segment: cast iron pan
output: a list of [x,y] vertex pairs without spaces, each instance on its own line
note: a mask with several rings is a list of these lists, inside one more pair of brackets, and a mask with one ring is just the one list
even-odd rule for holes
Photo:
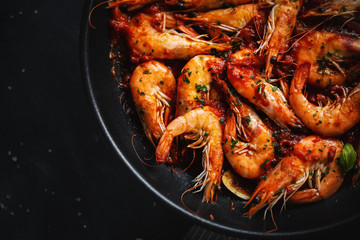
[[[190,181],[200,172],[188,171],[179,173],[173,172],[169,166],[163,165],[156,167],[149,167],[138,159],[136,151],[143,158],[154,156],[154,149],[145,138],[137,136],[133,138],[135,149],[132,144],[132,138],[134,134],[143,135],[140,123],[136,115],[129,118],[127,113],[123,109],[119,98],[122,92],[119,88],[111,73],[112,63],[109,59],[109,40],[108,23],[109,11],[100,7],[93,13],[92,22],[97,29],[92,29],[88,23],[88,17],[90,10],[98,1],[90,1],[85,3],[81,33],[81,64],[84,81],[89,98],[105,135],[117,153],[119,157],[146,187],[168,204],[200,225],[224,232],[245,237],[258,237],[273,238],[302,236],[322,232],[358,219],[360,215],[360,187],[352,187],[348,184],[344,185],[339,192],[327,200],[316,203],[296,206],[288,204],[286,209],[280,213],[280,206],[273,208],[274,217],[278,227],[277,231],[266,234],[262,233],[275,228],[268,213],[267,220],[263,220],[263,215],[261,211],[251,219],[242,215],[247,211],[243,207],[245,202],[235,198],[235,210],[230,210],[230,203],[231,195],[225,193],[218,195],[216,204],[210,204],[202,203],[202,193],[189,193],[185,195],[184,200],[187,208],[182,205],[181,194],[194,184]],[[149,164],[155,165],[154,160],[150,160]],[[159,221],[171,221],[171,219],[162,219]],[[191,209],[195,214],[186,208]]]

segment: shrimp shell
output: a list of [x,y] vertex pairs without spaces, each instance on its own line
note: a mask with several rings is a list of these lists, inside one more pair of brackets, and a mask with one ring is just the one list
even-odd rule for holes
[[171,108],[170,103],[171,99],[174,97],[176,86],[176,81],[171,71],[162,63],[155,61],[150,61],[142,64],[135,68],[130,81],[130,87],[134,103],[147,137],[155,147],[156,143],[160,138],[165,130],[165,126],[168,120]]
[[220,73],[224,69],[225,65],[225,61],[221,59],[211,55],[199,55],[189,60],[189,62],[182,68],[182,73],[178,79],[177,90],[176,116],[180,116],[191,110],[195,108],[203,105],[210,100],[211,94],[210,94],[212,89],[210,85],[214,78],[213,74],[214,75]]
[[271,84],[260,79],[257,75],[259,71],[259,61],[258,57],[254,55],[252,50],[245,48],[231,55],[227,64],[227,72],[229,80],[232,85],[237,91],[241,95],[247,99],[270,117],[277,124],[282,127],[290,126],[294,128],[298,128],[302,127],[302,123],[295,115],[290,108],[282,92],[278,88],[274,88]]
[[[338,191],[343,181],[342,173],[336,159],[340,157],[341,152],[343,148],[343,143],[339,140],[322,138],[312,135],[304,138],[295,145],[292,153],[288,156],[282,159],[274,169],[270,171],[265,180],[261,181],[250,199],[246,205],[250,204],[256,197],[260,198],[260,202],[252,206],[247,214],[250,218],[267,204],[268,206],[264,214],[264,219],[266,216],[266,212],[271,209],[283,196],[284,204],[290,199],[294,202],[302,203],[319,201],[328,198]],[[299,190],[307,180],[309,189]],[[315,180],[317,182],[314,186],[312,183]]]
[[120,34],[124,34],[126,37],[131,57],[131,61],[134,62],[144,61],[154,59],[189,59],[196,55],[209,53],[214,49],[220,51],[231,49],[229,45],[219,44],[192,37],[184,33],[180,33],[173,29],[161,29],[160,26],[162,17],[162,13],[150,14],[139,13],[129,20],[121,18],[112,21],[116,22],[116,29]]
[[346,132],[360,121],[360,83],[345,97],[340,100],[337,100],[324,106],[316,106],[308,101],[302,92],[309,75],[310,69],[310,63],[304,63],[296,69],[295,75],[292,81],[290,91],[289,100],[292,107],[295,112],[305,125],[313,131],[324,136],[338,136]]
[[223,153],[221,144],[222,136],[222,130],[218,115],[217,110],[207,106],[202,108],[197,108],[184,114],[176,118],[167,126],[166,130],[160,140],[156,150],[156,158],[157,162],[162,163],[167,160],[169,152],[172,142],[175,137],[184,134],[188,134],[184,137],[190,140],[197,140],[193,143],[187,146],[194,149],[204,147],[203,152],[202,164],[204,170],[194,180],[196,186],[201,186],[200,190],[205,188],[203,201],[210,202],[214,202],[215,188],[220,185],[223,160]]

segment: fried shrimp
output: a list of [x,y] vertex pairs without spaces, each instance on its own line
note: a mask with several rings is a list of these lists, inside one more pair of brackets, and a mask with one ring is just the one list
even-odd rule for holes
[[159,0],[113,0],[108,3],[108,8],[114,8],[120,6],[127,6],[128,11],[133,11],[138,9],[148,4],[152,3],[159,2]]
[[182,115],[170,122],[160,140],[156,150],[156,160],[160,163],[166,162],[173,139],[177,136],[185,134],[185,139],[196,141],[188,145],[189,148],[195,149],[204,147],[203,151],[202,160],[203,172],[194,179],[195,185],[197,186],[201,186],[200,190],[205,188],[203,201],[210,202],[214,202],[214,198],[215,188],[220,185],[222,165],[223,163],[223,153],[221,144],[222,136],[222,131],[217,110],[207,106],[202,108],[197,108]]
[[[274,157],[274,152],[272,132],[263,122],[254,110],[248,105],[242,102],[237,98],[231,95],[229,91],[225,89],[228,92],[230,104],[232,111],[227,119],[224,130],[224,139],[223,150],[228,161],[234,170],[240,175],[245,178],[252,179],[258,178],[264,174],[264,167],[268,161]],[[224,84],[223,86],[228,89]]]
[[[313,135],[304,138],[297,143],[290,155],[282,159],[276,167],[270,171],[265,180],[261,181],[246,205],[250,204],[256,197],[260,199],[259,203],[252,205],[247,214],[251,217],[262,208],[267,205],[264,216],[265,218],[267,210],[271,211],[273,206],[282,198],[284,198],[284,205],[289,199],[293,202],[301,203],[314,202],[329,198],[338,191],[343,181],[342,173],[336,159],[340,157],[343,147],[343,143],[339,140],[322,138]],[[307,189],[299,191],[300,187],[304,185],[307,180],[308,184]]]
[[128,6],[128,10],[131,11],[136,10],[148,4],[158,2],[165,2],[166,4],[173,5],[177,5],[183,8],[190,8],[194,10],[202,10],[213,9],[222,7],[227,4],[228,5],[238,5],[251,2],[253,0],[221,0],[223,1],[215,0],[167,0],[163,1],[157,0],[114,0],[109,2],[108,7],[111,8],[119,6]]
[[269,83],[260,79],[257,75],[259,71],[259,60],[257,56],[256,57],[251,49],[243,49],[231,55],[227,64],[227,72],[229,80],[232,85],[237,91],[241,95],[247,99],[265,113],[275,122],[280,126],[285,127],[289,126],[291,127],[298,128],[302,126],[300,121],[290,109],[286,99],[283,94],[278,88],[273,86]]
[[[149,0],[107,0],[92,7],[88,17],[91,33],[97,32],[91,21],[95,9],[106,4],[111,12],[109,19],[111,73],[119,87],[120,101],[124,114],[137,112],[146,136],[156,149],[154,157],[144,159],[155,162],[156,166],[168,168],[173,173],[168,176],[157,176],[169,182],[174,181],[188,190],[176,192],[184,208],[195,215],[194,206],[186,207],[187,192],[199,192],[203,202],[217,203],[222,207],[229,199],[228,193],[232,192],[242,200],[230,197],[231,210],[243,205],[245,199],[249,218],[264,207],[266,215],[269,210],[275,226],[273,208],[282,198],[284,203],[304,204],[328,199],[340,189],[345,179],[354,184],[360,182],[360,27],[359,19],[360,0]],[[214,211],[207,219],[221,221]],[[224,186],[231,192],[217,192]],[[133,101],[127,102],[130,90]],[[195,174],[187,183],[188,176]],[[155,166],[143,161],[146,166]],[[141,154],[135,153],[142,161]],[[277,227],[267,232],[276,231]]]
[[334,101],[330,101],[324,106],[317,106],[309,102],[303,92],[310,70],[310,63],[304,63],[297,68],[293,79],[291,85],[289,99],[291,106],[297,115],[308,128],[317,133],[326,136],[337,136],[343,134],[360,121],[360,84],[357,85],[347,96],[339,97]]
[[289,0],[277,0],[273,1],[260,1],[260,5],[265,3],[272,3],[272,9],[269,15],[267,27],[265,35],[261,43],[259,48],[254,53],[260,52],[261,55],[266,51],[266,65],[265,69],[266,77],[270,79],[274,63],[280,61],[283,55],[283,53],[287,51],[288,47],[288,42],[291,36],[296,23],[297,15],[300,10],[302,4],[302,0],[297,1]]
[[215,43],[191,37],[192,36],[182,33],[180,33],[173,29],[164,29],[160,27],[162,17],[162,13],[150,14],[139,13],[130,19],[122,17],[112,21],[117,21],[114,23],[116,31],[126,36],[127,43],[130,51],[131,59],[134,62],[155,59],[189,59],[196,55],[209,53],[213,49],[220,51],[228,50],[230,46]]
[[236,32],[240,30],[246,26],[252,20],[256,17],[257,18],[264,18],[264,12],[259,9],[257,4],[247,4],[229,8],[213,10],[208,12],[197,13],[194,17],[185,17],[182,19],[194,22],[198,24],[209,24],[212,28],[216,28],[225,31],[232,32]]
[[152,144],[155,146],[165,130],[165,127],[168,121],[171,108],[170,102],[174,97],[176,86],[176,81],[171,71],[164,65],[156,61],[149,61],[137,66],[133,73],[130,82],[130,86],[133,100],[138,114],[142,123],[145,134]]
[[211,92],[212,88],[211,88],[210,84],[215,75],[223,71],[225,67],[225,61],[221,59],[211,55],[198,55],[190,60],[182,69],[182,73],[178,79],[177,90],[176,116],[180,116],[189,111],[195,108],[203,105],[210,100],[211,96]]
[[[307,83],[323,88],[334,85],[343,85],[348,77],[347,71],[341,66],[341,63],[353,60],[360,56],[360,39],[356,39],[336,33],[321,31],[314,31],[299,41],[297,51],[295,58],[298,65],[308,62],[311,63],[310,74]],[[352,75],[356,75],[360,69],[356,68],[350,72]]]
[[179,5],[186,8],[190,8],[196,10],[201,10],[214,9],[222,7],[228,5],[234,5],[234,6],[243,4],[251,2],[253,0],[221,0],[223,1],[215,0],[165,0],[166,3],[172,5]]

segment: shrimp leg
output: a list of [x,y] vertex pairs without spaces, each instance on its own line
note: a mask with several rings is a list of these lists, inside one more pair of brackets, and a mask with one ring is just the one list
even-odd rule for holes
[[197,140],[193,143],[187,146],[191,148],[199,148],[204,147],[203,152],[202,164],[204,169],[202,173],[197,176],[194,180],[196,182],[195,186],[201,186],[200,190],[205,188],[203,201],[210,202],[214,202],[215,188],[220,185],[221,173],[223,161],[223,153],[221,144],[222,136],[222,130],[217,110],[207,106],[202,108],[197,108],[182,115],[173,120],[167,127],[166,130],[160,140],[156,150],[156,161],[160,163],[166,162],[172,142],[175,137],[186,133],[185,138],[192,140]]
[[[340,156],[343,148],[343,144],[340,140],[322,138],[314,135],[310,135],[302,139],[295,145],[292,153],[288,156],[282,159],[274,169],[269,172],[265,180],[261,181],[246,205],[250,204],[257,196],[260,200],[260,202],[252,206],[247,214],[251,217],[267,204],[268,206],[264,214],[269,210],[283,197],[284,199],[284,205],[290,198],[294,202],[304,203],[317,201],[328,198],[334,194],[340,187],[343,181],[339,167],[336,159]],[[313,179],[309,179],[314,172],[325,178],[318,177],[317,189],[312,188],[298,191],[308,179],[310,183]]]

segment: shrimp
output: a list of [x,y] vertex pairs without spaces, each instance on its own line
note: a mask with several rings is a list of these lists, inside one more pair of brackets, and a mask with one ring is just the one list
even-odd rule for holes
[[203,105],[210,100],[211,96],[211,89],[210,84],[214,78],[214,75],[219,74],[222,72],[225,66],[225,61],[221,59],[211,55],[198,55],[191,59],[182,69],[182,73],[178,79],[177,90],[177,95],[176,116],[180,116],[189,111],[195,108]]
[[[265,1],[272,4],[273,6],[268,18],[268,22],[266,32],[264,37],[259,47],[255,52],[256,53],[260,52],[262,55],[266,49],[266,65],[265,69],[266,77],[270,79],[274,63],[279,62],[283,55],[283,53],[287,51],[288,47],[288,42],[292,34],[293,30],[295,26],[297,15],[302,5],[302,0],[297,1],[289,0],[277,0],[273,1]],[[260,6],[263,1],[260,1]]]
[[[311,65],[308,81],[309,84],[323,88],[334,85],[343,85],[347,78],[346,71],[339,65],[344,61],[353,59],[360,56],[360,39],[356,39],[336,33],[321,31],[314,31],[302,39],[298,43],[299,47],[295,56],[296,62],[299,65],[309,61]],[[360,72],[360,68],[355,69],[350,73],[352,74]]]
[[223,150],[228,161],[234,170],[240,175],[245,178],[251,179],[255,179],[264,174],[265,166],[274,156],[274,152],[272,132],[263,122],[253,109],[248,105],[242,102],[231,94],[226,85],[223,82],[223,87],[226,92],[228,92],[230,104],[232,110],[234,114],[231,113],[227,120],[224,130],[224,141]]
[[188,8],[199,10],[215,9],[218,8],[228,5],[239,5],[251,2],[253,0],[223,0],[221,1],[217,0],[165,0],[166,3],[172,5],[179,5]]
[[[341,154],[343,148],[343,144],[340,140],[330,139],[325,139],[315,135],[311,135],[304,138],[296,144],[291,154],[282,159],[274,169],[269,172],[265,180],[260,182],[246,206],[250,204],[256,197],[260,199],[260,203],[252,205],[247,214],[250,218],[265,205],[269,206],[265,209],[264,219],[268,210],[271,211],[273,206],[283,197],[284,199],[284,205],[289,199],[295,203],[305,203],[314,202],[329,198],[338,191],[343,181],[342,173],[337,161]],[[303,190],[298,191],[302,185],[308,180],[308,188]]]
[[321,4],[315,8],[302,15],[302,17],[315,16],[331,16],[348,15],[352,16],[356,14],[360,8],[360,1],[356,0],[333,0],[331,1],[325,1],[325,3]]
[[160,27],[161,20],[164,14],[159,13],[149,14],[140,13],[128,20],[127,18],[121,17],[113,19],[116,32],[125,36],[131,57],[131,62],[136,62],[154,59],[189,59],[196,55],[210,53],[212,49],[220,51],[229,50],[231,46],[222,44],[218,44],[192,37],[186,34],[177,32],[175,29],[165,29]]
[[175,94],[176,81],[171,71],[163,64],[156,61],[148,61],[136,67],[131,77],[130,86],[133,100],[138,114],[142,123],[146,136],[155,147],[156,143],[160,138],[165,130],[165,126],[169,118],[171,109],[170,102],[173,98]]
[[133,11],[138,9],[148,4],[159,2],[159,0],[110,0],[108,4],[108,8],[114,8],[120,6],[125,6],[129,7],[126,9],[129,11]]
[[184,114],[174,119],[166,128],[166,130],[160,140],[156,150],[156,158],[157,162],[162,163],[166,161],[168,156],[171,145],[174,138],[182,134],[187,134],[184,138],[191,140],[197,140],[187,146],[190,148],[196,149],[203,147],[202,164],[204,170],[194,180],[196,186],[201,186],[200,191],[205,188],[203,201],[210,202],[214,202],[214,198],[215,188],[220,185],[221,173],[223,161],[223,153],[221,144],[222,136],[222,129],[219,120],[219,112],[215,109],[207,106],[202,108],[197,108]]
[[341,99],[339,96],[337,100],[332,102],[330,101],[324,106],[317,106],[309,102],[302,92],[310,72],[310,63],[304,63],[297,68],[293,79],[291,85],[289,97],[290,104],[297,115],[308,128],[317,133],[326,136],[337,136],[346,132],[360,121],[360,83],[346,96]]
[[247,49],[245,48],[231,55],[227,64],[227,74],[230,82],[240,95],[241,95],[247,99],[265,113],[276,123],[281,127],[285,127],[289,126],[295,128],[303,127],[301,122],[290,109],[286,99],[283,94],[278,88],[273,86],[269,83],[261,79],[256,75],[259,71],[259,65],[260,65],[258,57],[254,55],[252,49]]
[[[228,5],[238,5],[251,2],[253,0],[221,0],[223,1],[215,0],[165,0],[164,2],[167,4],[172,5],[177,5],[180,7],[190,8],[193,10],[203,10],[219,8]],[[108,8],[113,8],[119,6],[128,6],[128,10],[131,11],[136,10],[148,4],[158,2],[163,2],[163,1],[157,0],[112,0],[114,1],[109,0]]]
[[235,7],[222,9],[213,10],[208,12],[199,13],[194,16],[196,17],[183,17],[183,19],[189,21],[193,21],[197,23],[205,23],[210,25],[211,27],[226,31],[232,32],[236,32],[242,29],[253,20],[254,16],[261,19],[264,18],[264,12],[259,9],[257,4],[247,4],[245,5],[240,5]]

